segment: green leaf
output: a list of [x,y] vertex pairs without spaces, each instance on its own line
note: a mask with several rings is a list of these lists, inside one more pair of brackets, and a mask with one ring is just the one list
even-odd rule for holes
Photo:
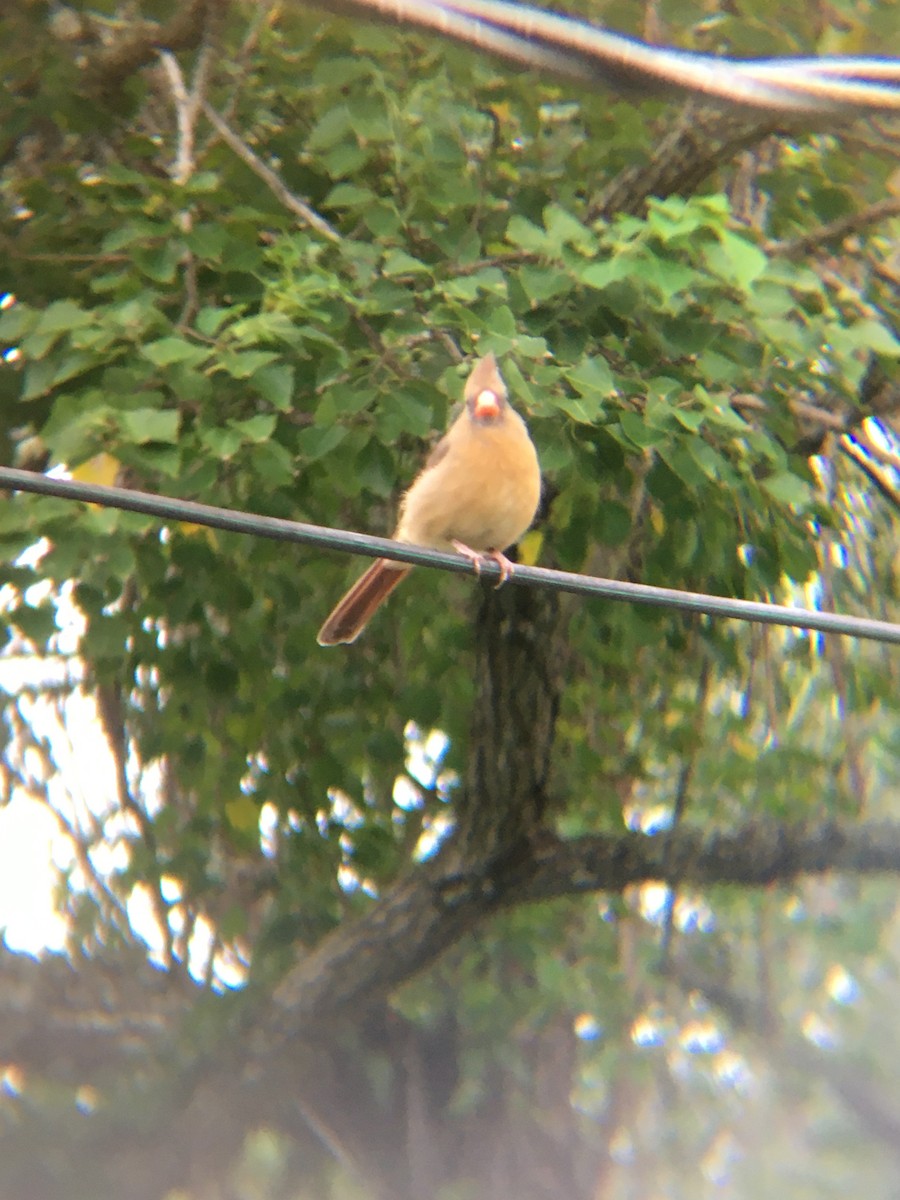
[[545,227],[547,231],[547,246],[559,255],[564,245],[571,244],[585,255],[595,253],[597,240],[593,233],[570,213],[558,205],[550,204],[544,209],[543,216]]
[[243,833],[256,832],[259,826],[260,814],[259,806],[248,796],[237,796],[226,803],[225,810],[228,823],[235,829]]
[[281,356],[276,352],[256,350],[236,351],[228,350],[216,355],[216,366],[232,377],[238,379],[248,379],[257,373],[261,369],[279,361]]
[[792,473],[786,472],[777,472],[761,480],[760,485],[763,490],[780,504],[795,506],[804,509],[808,508],[812,504],[814,497],[809,483]]
[[30,639],[36,646],[44,646],[58,631],[56,621],[56,611],[50,604],[39,607],[21,606],[13,611],[8,618],[13,626],[19,630],[24,637]]
[[849,335],[855,345],[860,349],[866,349],[878,354],[894,357],[900,356],[900,343],[894,333],[887,325],[869,318],[856,321],[849,328]]
[[499,305],[492,309],[486,323],[486,328],[492,333],[511,339],[515,337],[516,329],[516,323],[514,315],[506,305]]
[[381,406],[379,421],[379,429],[382,437],[390,444],[407,435],[424,436],[431,431],[432,423],[431,418],[432,412],[430,403],[422,397],[404,388],[397,388],[391,392],[389,404]]
[[295,391],[295,376],[294,367],[281,363],[263,366],[250,376],[249,383],[254,391],[279,411],[288,411],[292,407]]
[[185,235],[185,243],[190,251],[199,259],[208,263],[217,263],[222,261],[227,241],[227,232],[219,225],[206,222],[196,225]]
[[222,177],[218,172],[208,170],[194,172],[184,185],[186,193],[193,195],[206,195],[213,194],[219,191],[222,185]]
[[243,439],[250,442],[262,442],[268,440],[273,435],[276,424],[276,418],[274,414],[258,414],[249,418],[231,422],[232,427],[239,431]]
[[596,537],[600,543],[609,546],[616,546],[625,544],[631,532],[632,526],[631,514],[625,506],[615,501],[606,501],[598,507],[595,529]]
[[706,485],[707,479],[706,471],[698,465],[697,459],[686,444],[661,441],[656,448],[660,457],[681,480],[691,489],[698,489]]
[[665,431],[655,428],[648,424],[642,416],[629,410],[622,410],[619,414],[619,424],[626,435],[637,447],[644,449],[656,446],[666,441],[667,437]]
[[741,368],[738,364],[713,350],[708,349],[703,351],[699,357],[698,362],[705,383],[710,386],[724,385],[730,383],[737,383],[741,376]]
[[313,426],[301,431],[297,439],[299,452],[307,461],[312,462],[332,452],[345,438],[349,431],[346,425],[338,424],[332,424],[323,426]]
[[402,226],[402,221],[399,213],[393,203],[382,201],[370,205],[363,211],[362,218],[369,231],[376,237],[382,239],[391,238],[399,234]]
[[582,396],[608,398],[616,395],[617,388],[608,364],[601,355],[582,360],[576,367],[565,371],[564,375]]
[[254,470],[265,482],[268,488],[275,489],[290,485],[294,478],[294,464],[290,453],[276,441],[270,440],[253,445],[250,454],[250,461]]
[[693,410],[689,410],[675,406],[671,410],[675,418],[681,426],[691,432],[695,432],[701,428],[707,419],[705,412]]
[[750,291],[754,282],[763,274],[768,264],[767,256],[756,245],[744,238],[728,230],[721,230],[718,245],[711,245],[704,247],[703,256],[708,266],[714,273],[735,284],[744,291]]
[[47,361],[28,362],[25,370],[22,387],[21,398],[26,401],[40,397],[46,394],[51,387],[55,368],[54,363]]
[[730,465],[716,450],[700,437],[694,437],[688,439],[684,444],[688,452],[708,479],[717,482],[725,476],[732,476]]
[[327,110],[314,127],[306,140],[307,149],[311,151],[325,150],[347,140],[354,140],[353,118],[345,105],[336,105]]
[[339,178],[349,176],[364,168],[368,157],[366,150],[355,141],[345,141],[339,143],[323,154],[322,162],[328,173],[333,178]]
[[597,396],[589,396],[582,398],[563,396],[555,402],[558,409],[578,423],[591,425],[597,422],[603,414],[603,407],[602,400]]
[[135,247],[132,253],[135,263],[151,281],[161,284],[170,284],[174,282],[184,256],[184,247],[173,240],[166,240],[162,245],[146,247]]
[[95,319],[94,315],[74,302],[66,299],[53,302],[46,307],[40,314],[34,326],[34,331],[40,334],[57,336],[64,333],[90,325]]
[[19,300],[8,308],[0,312],[0,342],[10,345],[15,344],[35,327],[42,314]]
[[144,344],[141,349],[144,356],[157,366],[163,367],[179,363],[197,366],[206,360],[210,355],[209,348],[200,346],[176,336],[169,336]]
[[386,275],[396,275],[426,273],[430,270],[427,264],[403,251],[399,250],[391,250],[385,256],[381,271]]
[[444,291],[446,295],[468,301],[474,301],[480,291],[505,297],[507,293],[507,283],[506,278],[502,271],[494,267],[487,267],[467,275],[463,275],[449,281],[444,286]]
[[692,300],[694,291],[698,284],[698,273],[692,268],[680,262],[654,257],[645,260],[641,268],[641,277],[655,288],[665,301],[670,301],[686,292],[688,300]]
[[133,442],[139,444],[151,442],[175,442],[179,439],[180,415],[176,410],[164,410],[148,408],[140,408],[119,413],[117,419],[122,432]]
[[375,198],[375,194],[368,188],[352,183],[345,182],[337,185],[328,192],[323,202],[323,207],[327,208],[355,210],[371,204]]
[[548,246],[548,239],[545,231],[540,228],[523,216],[516,214],[511,217],[507,225],[505,237],[508,242],[525,250],[537,253],[544,253]]
[[239,451],[245,440],[240,431],[233,423],[225,427],[216,426],[204,429],[200,434],[201,443],[210,449],[218,460],[227,461],[233,458]]
[[571,277],[565,272],[552,267],[535,266],[525,263],[518,272],[518,280],[529,299],[535,304],[539,304],[571,290],[573,285]]
[[580,279],[585,285],[601,291],[633,275],[635,270],[634,260],[623,254],[608,258],[605,262],[593,262],[580,272]]
[[651,197],[648,202],[647,226],[663,243],[681,239],[708,225],[709,215],[694,201],[689,201],[679,196],[670,196],[663,199]]

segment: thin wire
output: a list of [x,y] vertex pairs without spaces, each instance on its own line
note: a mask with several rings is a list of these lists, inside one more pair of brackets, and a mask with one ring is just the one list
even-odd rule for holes
[[[97,504],[170,520],[371,557],[379,557],[461,573],[480,573],[484,578],[500,580],[499,566],[486,560],[479,572],[462,556],[373,536],[206,505],[118,487],[88,484],[0,466],[0,487]],[[900,645],[900,625],[885,621],[619,581],[517,564],[511,582],[555,589],[571,593],[755,622],[837,634]]]
[[572,17],[509,0],[310,0],[319,7],[435,32],[480,51],[492,53],[531,69],[548,71],[592,84],[601,83],[627,95],[683,93],[725,105],[786,114],[833,114],[849,116],[861,112],[900,112],[900,59],[884,57],[733,59],[650,45]]

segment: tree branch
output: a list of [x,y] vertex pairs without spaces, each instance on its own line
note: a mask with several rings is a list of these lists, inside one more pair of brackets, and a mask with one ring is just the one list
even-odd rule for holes
[[290,191],[275,171],[265,164],[216,111],[208,102],[202,101],[202,110],[216,132],[228,146],[263,182],[281,203],[302,222],[309,225],[321,235],[331,241],[336,242],[341,240],[338,232],[303,200]]
[[[177,7],[170,21],[164,24],[147,21],[119,24],[114,37],[104,36],[102,18],[91,17],[92,32],[102,47],[88,53],[84,61],[84,78],[86,89],[110,101],[116,96],[127,79],[143,66],[152,61],[160,50],[176,51],[196,48],[201,42],[211,8],[209,0],[189,0]],[[106,36],[117,23],[106,21]]]
[[883,220],[900,215],[900,197],[889,197],[816,228],[796,238],[769,242],[765,248],[768,254],[795,259],[799,259],[814,251],[821,249],[824,244],[845,238]]
[[[594,835],[571,840],[521,844],[505,860],[476,864],[465,874],[447,873],[451,848],[399,881],[361,917],[338,928],[289,972],[274,993],[279,1025],[293,1037],[308,1038],[352,1012],[356,1023],[400,984],[429,965],[475,927],[503,908],[598,891],[611,893],[673,873],[683,884],[765,886],[798,876],[839,870],[855,874],[900,873],[900,822],[870,822],[855,826],[834,822],[783,825],[761,819],[732,830],[702,830],[686,826],[665,837],[633,833]],[[166,1034],[163,1009],[180,1008],[200,992],[138,961],[129,973],[88,960],[76,972],[63,960],[40,963],[8,954],[0,957],[0,1057],[34,1067],[37,1052],[41,1068],[58,1065],[47,1030],[65,1030],[66,1061],[87,1067],[104,1059],[97,1051],[98,1038],[128,1056],[140,1025],[140,1040]],[[44,1031],[31,1050],[14,1036],[15,1028]],[[102,1022],[89,1018],[94,1007],[106,1013]]]
[[466,872],[447,872],[445,864],[456,859],[453,842],[432,862],[403,878],[361,918],[338,928],[289,972],[275,993],[275,1003],[293,1037],[352,1011],[357,1022],[361,1011],[428,966],[469,931],[502,908],[598,891],[617,893],[632,885],[674,877],[682,884],[764,886],[809,874],[839,870],[855,874],[900,873],[900,822],[873,822],[855,826],[832,822],[785,825],[759,819],[733,830],[702,830],[686,826],[664,837],[634,833],[593,835],[565,842],[545,838],[519,844],[504,858],[472,864]]
[[631,833],[623,835],[593,835],[544,847],[537,852],[526,873],[509,880],[501,904],[519,904],[593,891],[619,892],[631,885],[666,878],[667,873],[696,886],[731,884],[752,887],[786,881],[800,874],[819,874],[834,870],[857,874],[900,873],[900,822],[876,822],[854,825],[831,822],[786,825],[759,819],[733,830],[703,830],[686,827],[666,837]]

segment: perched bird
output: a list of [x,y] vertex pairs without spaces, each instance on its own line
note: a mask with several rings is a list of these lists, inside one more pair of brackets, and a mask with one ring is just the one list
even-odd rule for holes
[[[394,540],[442,550],[455,549],[478,565],[485,556],[494,559],[501,567],[501,583],[507,579],[514,568],[501,552],[518,540],[531,524],[540,498],[540,471],[536,452],[523,419],[509,406],[507,390],[492,352],[478,361],[465,384],[464,409],[435,449],[403,499]],[[376,560],[338,603],[319,631],[318,642],[324,646],[354,642],[383,601],[412,570],[410,566],[385,559]]]

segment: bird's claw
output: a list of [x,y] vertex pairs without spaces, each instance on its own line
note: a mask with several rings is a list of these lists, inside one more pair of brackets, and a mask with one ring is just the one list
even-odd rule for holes
[[476,551],[459,541],[453,539],[452,544],[456,551],[472,563],[476,574],[480,577],[482,564],[485,559],[489,559],[497,563],[500,571],[500,577],[495,589],[500,587],[514,574],[514,564],[502,553],[493,549],[486,552]]

